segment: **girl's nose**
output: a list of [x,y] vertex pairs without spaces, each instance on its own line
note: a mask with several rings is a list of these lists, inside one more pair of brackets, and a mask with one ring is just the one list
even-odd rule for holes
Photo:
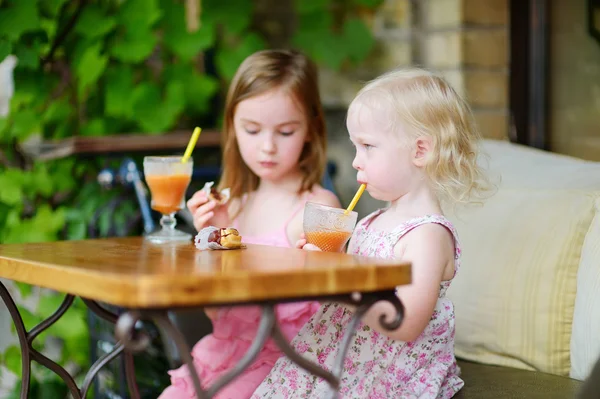
[[354,158],[352,163],[352,167],[357,170],[361,170],[363,169],[362,162],[360,162],[358,155],[357,153]]
[[273,133],[269,133],[265,135],[262,145],[262,150],[266,153],[275,153],[277,148],[275,142]]

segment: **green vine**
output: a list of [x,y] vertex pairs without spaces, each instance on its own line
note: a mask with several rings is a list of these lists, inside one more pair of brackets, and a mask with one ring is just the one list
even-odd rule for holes
[[[99,169],[112,161],[105,159],[65,159],[43,162],[34,157],[42,141],[76,136],[103,136],[133,132],[157,135],[173,130],[218,124],[224,90],[241,61],[252,52],[269,47],[271,38],[264,34],[256,15],[255,2],[246,0],[202,0],[200,30],[188,32],[185,22],[185,0],[0,0],[0,62],[12,53],[18,60],[14,73],[14,91],[8,116],[0,118],[0,244],[85,238],[94,212],[120,193],[119,189],[104,191],[94,182]],[[337,70],[359,64],[369,55],[374,43],[373,35],[359,16],[376,8],[383,0],[296,0],[293,4],[293,32],[287,43],[304,51],[322,66]],[[50,336],[59,338],[62,344],[59,360],[73,362],[81,369],[88,369],[89,357],[85,307],[78,301],[59,322],[36,341],[43,351]],[[20,306],[28,329],[51,314],[62,300],[54,293],[44,291],[35,312]],[[99,234],[106,235],[112,222],[121,234],[140,234],[125,230],[127,219],[136,210],[135,201],[129,200],[115,212],[114,219],[102,214],[99,219]],[[31,397],[65,397],[66,390],[51,373],[36,372],[35,379],[55,388],[56,396],[34,388]],[[0,356],[0,373],[9,372],[20,375],[18,346],[11,345]],[[31,287],[18,284],[23,298],[32,295]]]

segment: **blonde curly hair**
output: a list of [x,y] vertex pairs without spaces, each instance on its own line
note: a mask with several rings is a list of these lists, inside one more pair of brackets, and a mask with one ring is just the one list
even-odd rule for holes
[[385,129],[406,145],[414,145],[419,137],[429,137],[433,145],[424,168],[433,188],[441,200],[457,203],[480,202],[493,187],[478,161],[481,154],[480,147],[480,135],[468,104],[444,79],[426,70],[417,68],[390,71],[367,83],[359,92],[352,102],[350,108],[359,103],[372,109],[386,109],[390,118]]

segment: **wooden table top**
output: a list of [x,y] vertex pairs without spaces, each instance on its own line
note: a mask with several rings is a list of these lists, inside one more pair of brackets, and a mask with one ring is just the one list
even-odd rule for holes
[[155,245],[139,237],[129,237],[75,241],[0,245],[0,277],[129,308],[163,308],[212,305],[351,293],[355,291],[368,292],[383,290],[411,283],[411,264],[335,253],[317,252],[257,245],[250,245],[241,250],[199,251],[192,243],[175,245]]

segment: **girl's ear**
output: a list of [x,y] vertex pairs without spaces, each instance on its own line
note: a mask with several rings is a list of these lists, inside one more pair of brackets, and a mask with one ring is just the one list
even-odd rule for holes
[[421,137],[416,140],[415,145],[413,160],[414,165],[418,167],[424,167],[428,159],[433,146],[431,138],[427,137]]

